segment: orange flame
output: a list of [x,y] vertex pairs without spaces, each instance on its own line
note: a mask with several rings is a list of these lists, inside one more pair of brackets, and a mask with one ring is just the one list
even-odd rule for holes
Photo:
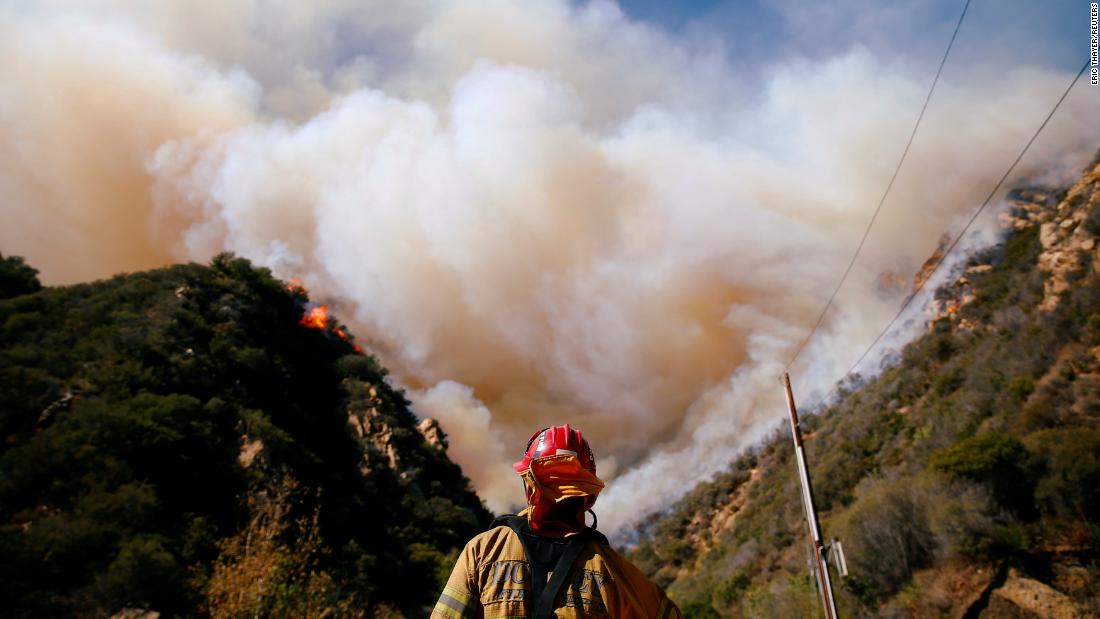
[[[329,309],[327,305],[319,305],[307,310],[303,315],[299,323],[308,328],[325,330],[335,335],[345,342],[351,342],[351,336],[339,326],[334,323],[330,318]],[[362,353],[362,349],[358,344],[353,344],[353,349],[358,353]]]
[[327,329],[329,320],[329,311],[327,306],[323,305],[319,305],[307,310],[301,319],[300,324],[309,328],[320,329]]
[[[307,309],[300,320],[300,324],[308,328],[327,331],[337,336],[343,341],[351,343],[351,336],[330,318],[329,308],[325,305],[317,305]],[[299,278],[292,278],[285,284],[288,290],[296,293],[309,294],[307,290]],[[356,344],[352,344],[354,350],[358,353],[362,353],[362,348]]]

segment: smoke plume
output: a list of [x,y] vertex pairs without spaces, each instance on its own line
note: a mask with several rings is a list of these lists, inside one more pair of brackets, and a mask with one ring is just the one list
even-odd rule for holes
[[[773,427],[784,411],[777,378],[836,283],[897,161],[932,75],[927,66],[853,45],[824,58],[791,57],[750,71],[723,53],[628,19],[614,3],[561,1],[256,3],[248,0],[160,4],[101,1],[4,5],[0,10],[0,250],[26,256],[50,284],[69,283],[231,251],[302,281],[390,366],[420,414],[437,417],[451,438],[451,453],[492,508],[503,510],[523,499],[511,468],[532,430],[569,421],[589,436],[608,487],[599,504],[602,526],[615,530],[676,497]],[[823,393],[897,309],[916,268],[985,196],[1064,88],[1070,73],[1020,63],[994,75],[946,72],[902,173],[854,271],[820,332],[793,370],[804,395]],[[1076,165],[1098,142],[1097,97],[1080,84],[1024,161],[1025,172]]]

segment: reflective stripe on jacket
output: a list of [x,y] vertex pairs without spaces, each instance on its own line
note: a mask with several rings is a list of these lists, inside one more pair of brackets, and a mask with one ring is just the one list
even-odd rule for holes
[[[433,619],[500,618],[528,618],[535,604],[531,596],[530,570],[522,544],[515,532],[505,526],[495,528],[477,536],[466,545],[431,615]],[[558,595],[554,615],[561,619],[581,618],[650,619],[680,619],[680,612],[661,589],[632,564],[607,545],[593,540],[582,551],[574,565],[568,581]]]

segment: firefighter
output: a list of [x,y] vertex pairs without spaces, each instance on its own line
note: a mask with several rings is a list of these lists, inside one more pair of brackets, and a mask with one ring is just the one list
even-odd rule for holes
[[431,615],[433,619],[532,617],[536,619],[590,617],[664,619],[682,616],[660,587],[609,546],[607,539],[594,526],[586,527],[585,514],[589,512],[604,484],[596,475],[595,458],[580,431],[565,425],[546,428],[533,434],[521,460],[512,466],[523,479],[528,507],[518,514],[496,519],[488,530],[472,539],[463,550]]

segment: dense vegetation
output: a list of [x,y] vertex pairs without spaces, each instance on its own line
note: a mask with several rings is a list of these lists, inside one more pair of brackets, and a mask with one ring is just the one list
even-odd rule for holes
[[[1100,366],[1100,280],[1089,243],[1078,264],[1063,275],[1068,287],[1055,308],[1041,308],[1047,274],[1040,267],[1040,227],[1037,221],[1012,232],[1002,244],[971,258],[964,276],[939,293],[942,299],[959,294],[960,286],[973,294],[887,362],[879,375],[868,383],[853,377],[834,405],[804,419],[808,456],[825,533],[843,539],[851,576],[839,582],[838,596],[843,616],[975,616],[1010,568],[1057,589],[1091,612],[1100,614]],[[677,506],[643,524],[634,558],[668,590],[690,617],[790,617],[819,615],[815,586],[810,578],[797,475],[787,431],[780,430],[711,481],[698,486]],[[1073,221],[1090,234],[1100,233],[1100,191],[1094,182],[1048,214],[1048,220]]]
[[441,446],[424,440],[402,394],[384,381],[385,369],[331,328],[312,329],[300,324],[308,300],[302,289],[288,286],[242,259],[223,254],[209,266],[184,265],[77,286],[40,289],[34,271],[17,258],[0,258],[0,560],[0,592],[6,616],[110,616],[125,608],[151,609],[168,616],[241,616],[368,615],[388,608],[414,614],[434,598],[461,545],[486,524],[488,514]]

